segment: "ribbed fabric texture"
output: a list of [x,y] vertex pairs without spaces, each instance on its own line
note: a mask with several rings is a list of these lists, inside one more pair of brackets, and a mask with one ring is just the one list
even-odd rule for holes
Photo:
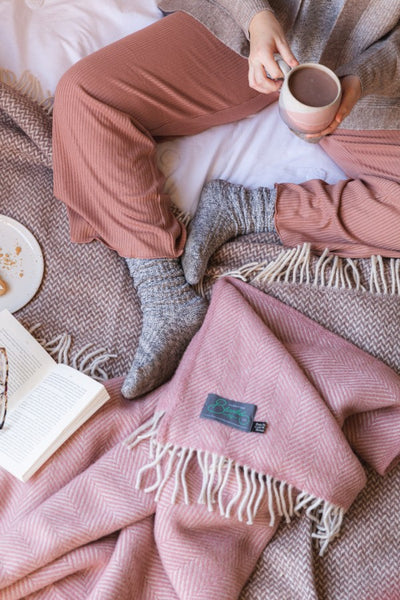
[[230,48],[245,57],[249,56],[248,26],[251,18],[258,11],[271,8],[284,30],[291,48],[300,62],[313,61],[322,63],[336,71],[339,76],[354,74],[360,77],[364,96],[347,119],[347,127],[353,129],[400,129],[400,108],[398,100],[400,93],[400,3],[396,0],[357,0],[321,0],[317,2],[310,0],[237,0],[163,0],[159,3],[163,10],[182,10],[188,12],[207,27]]
[[285,245],[292,246],[306,242],[311,242],[313,248],[322,252],[325,248],[338,255],[345,257],[367,257],[373,255],[381,255],[389,257],[400,257],[400,208],[399,204],[400,184],[400,131],[372,131],[358,132],[341,130],[321,142],[322,147],[350,178],[331,185],[321,180],[313,180],[300,184],[280,184],[276,186],[277,192],[275,225],[279,235]]
[[66,203],[69,209],[72,240],[78,242],[87,242],[97,238],[126,257],[148,258],[175,257],[181,255],[185,240],[185,230],[170,212],[170,199],[163,191],[164,177],[156,166],[156,141],[163,136],[191,135],[219,124],[236,121],[263,108],[276,98],[268,96],[262,96],[247,86],[247,61],[228,49],[207,30],[186,14],[177,13],[115,43],[77,63],[61,79],[55,95],[53,141],[55,195]]

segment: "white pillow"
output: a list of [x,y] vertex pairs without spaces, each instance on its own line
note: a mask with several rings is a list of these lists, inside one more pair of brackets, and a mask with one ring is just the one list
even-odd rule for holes
[[26,71],[30,72],[40,83],[44,97],[52,96],[58,81],[63,73],[79,59],[100,48],[148,25],[161,17],[156,0],[0,0],[0,65],[3,81],[14,77],[18,81],[25,77],[23,83],[27,84]]

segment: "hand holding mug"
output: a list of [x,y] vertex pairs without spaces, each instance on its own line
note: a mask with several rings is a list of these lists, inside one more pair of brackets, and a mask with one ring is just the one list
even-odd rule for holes
[[268,94],[279,90],[282,84],[283,74],[279,66],[275,60],[274,56],[277,52],[290,67],[295,67],[298,63],[289,46],[282,28],[272,11],[268,10],[264,10],[256,14],[251,21],[249,26],[250,44],[249,67],[249,86],[259,92]]
[[280,55],[276,55],[275,58],[285,75],[284,81],[280,91],[279,102],[279,111],[283,120],[292,131],[301,138],[311,142],[319,141],[322,132],[327,129],[332,123],[341,104],[342,90],[340,80],[332,70],[322,64],[311,62],[300,64],[293,68],[286,64]]
[[316,134],[310,134],[306,137],[312,141],[314,137],[319,139],[324,136],[332,134],[343,120],[348,116],[353,108],[360,98],[362,92],[361,83],[359,77],[355,75],[348,75],[341,79],[342,96],[340,104],[334,119],[328,127],[322,131]]

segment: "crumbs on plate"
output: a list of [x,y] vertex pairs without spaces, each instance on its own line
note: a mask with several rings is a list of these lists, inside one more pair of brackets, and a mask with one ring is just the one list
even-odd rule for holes
[[[4,251],[0,246],[0,270],[5,271],[14,272],[16,271],[18,276],[21,278],[24,276],[22,265],[21,255],[22,249],[18,244],[13,251]],[[0,295],[4,294],[7,288],[7,286],[4,281],[0,278]]]

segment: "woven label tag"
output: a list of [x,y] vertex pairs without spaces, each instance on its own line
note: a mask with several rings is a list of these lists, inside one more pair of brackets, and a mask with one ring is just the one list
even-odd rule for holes
[[263,421],[254,421],[252,425],[252,427],[251,431],[257,433],[265,433],[267,426],[267,422]]
[[257,409],[257,405],[230,400],[213,393],[208,394],[208,395],[199,417],[215,420],[226,425],[248,432],[252,431],[254,417]]

